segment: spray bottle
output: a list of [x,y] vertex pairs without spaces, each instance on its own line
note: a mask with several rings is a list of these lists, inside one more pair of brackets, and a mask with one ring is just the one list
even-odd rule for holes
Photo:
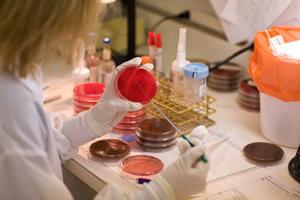
[[187,29],[185,28],[180,28],[179,31],[179,36],[177,50],[177,55],[176,60],[173,61],[172,66],[172,83],[174,91],[178,93],[179,94],[183,94],[183,85],[184,77],[183,70],[184,66],[190,63],[187,59],[186,61],[186,33]]

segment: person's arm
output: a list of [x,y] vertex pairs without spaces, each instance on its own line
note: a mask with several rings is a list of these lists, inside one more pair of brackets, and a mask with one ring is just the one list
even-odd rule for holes
[[[79,115],[67,120],[63,122],[58,122],[55,131],[56,135],[55,136],[58,149],[60,153],[60,157],[64,160],[70,159],[73,151],[83,144],[87,142],[103,135],[110,131],[129,111],[133,111],[141,109],[142,105],[138,103],[131,102],[120,98],[115,94],[114,84],[115,78],[117,73],[123,69],[129,66],[140,66],[141,62],[141,58],[136,58],[124,63],[117,67],[111,79],[109,84],[106,86],[105,91],[100,100],[95,106],[88,110],[79,114]],[[150,70],[154,67],[150,64],[142,66]]]
[[41,151],[39,152],[35,150],[27,150],[23,151],[10,151],[2,152],[0,158],[0,199],[14,199],[47,200],[54,200],[52,199],[61,200],[68,200],[73,199],[70,193],[62,181],[58,179],[56,175],[53,172],[50,166],[46,155]]

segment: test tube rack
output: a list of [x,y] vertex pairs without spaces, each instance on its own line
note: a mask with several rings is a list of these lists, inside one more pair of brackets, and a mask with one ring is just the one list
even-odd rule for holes
[[217,100],[214,97],[206,95],[203,101],[195,104],[188,103],[182,95],[176,92],[172,89],[172,85],[170,81],[166,79],[161,77],[157,77],[158,83],[158,90],[156,95],[150,104],[147,105],[147,113],[155,117],[163,118],[159,112],[158,112],[153,104],[159,107],[164,114],[183,132],[188,134],[197,126],[201,125],[205,125],[207,128],[215,123],[209,116],[217,111],[210,106]]

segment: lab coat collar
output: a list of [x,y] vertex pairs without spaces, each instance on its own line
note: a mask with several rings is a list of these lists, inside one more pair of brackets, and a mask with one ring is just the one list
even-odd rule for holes
[[43,80],[42,75],[42,71],[40,66],[36,65],[36,69],[34,73],[34,78],[32,74],[27,75],[27,77],[25,78],[18,78],[20,81],[32,95],[35,100],[42,104],[43,100],[43,93],[42,84]]

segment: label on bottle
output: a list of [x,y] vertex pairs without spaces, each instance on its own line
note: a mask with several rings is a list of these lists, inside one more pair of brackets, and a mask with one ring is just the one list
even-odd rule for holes
[[201,99],[205,96],[206,92],[206,83],[204,84],[199,86],[199,95]]

